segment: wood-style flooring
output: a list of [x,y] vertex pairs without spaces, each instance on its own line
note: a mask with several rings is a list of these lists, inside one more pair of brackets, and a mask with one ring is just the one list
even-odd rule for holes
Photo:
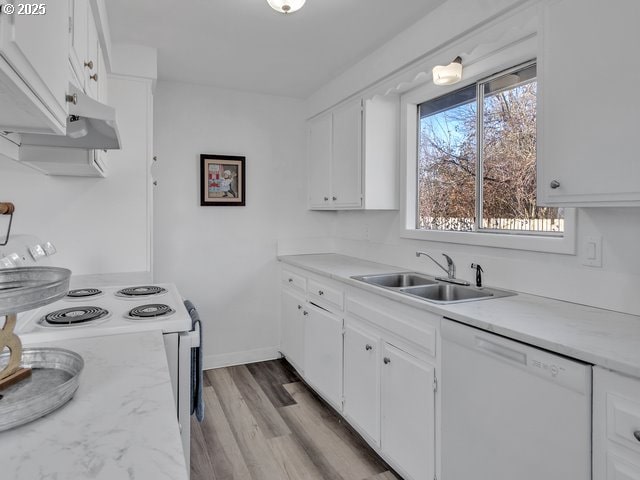
[[201,424],[191,418],[191,480],[400,480],[355,431],[305,385],[284,359],[206,371],[204,384],[205,418]]

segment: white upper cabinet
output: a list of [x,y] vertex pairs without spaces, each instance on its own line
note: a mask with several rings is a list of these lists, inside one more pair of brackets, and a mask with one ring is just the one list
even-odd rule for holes
[[308,184],[309,192],[309,205],[311,209],[326,208],[330,207],[330,166],[332,138],[332,116],[329,114],[314,119],[309,122],[308,143],[308,154],[309,168],[308,172],[309,180]]
[[399,113],[398,98],[391,96],[364,100],[359,98],[345,102],[328,112],[309,121],[308,127],[309,195],[309,208],[330,210],[349,209],[398,209],[398,131]]
[[43,1],[38,4],[26,4],[13,1],[5,2],[15,7],[15,12],[10,15],[3,12],[0,16],[0,129],[17,132],[65,134],[67,109],[65,98],[68,86],[68,69],[66,68],[68,55],[68,2],[58,1]]
[[543,4],[542,11],[541,43],[539,63],[538,182],[538,203],[542,205],[573,206],[613,206],[640,205],[640,156],[636,144],[640,123],[640,96],[637,91],[640,80],[640,69],[635,60],[640,42],[640,3],[636,0],[617,0],[613,3],[596,0],[552,0]]
[[101,71],[102,51],[98,36],[96,24],[97,19],[88,0],[69,0],[69,60],[75,77],[74,82],[92,98],[100,100],[100,84],[106,80],[106,71]]

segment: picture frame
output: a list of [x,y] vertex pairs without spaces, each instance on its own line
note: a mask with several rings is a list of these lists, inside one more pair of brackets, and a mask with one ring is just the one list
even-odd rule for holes
[[213,154],[200,154],[200,184],[201,206],[246,206],[246,176],[245,157]]

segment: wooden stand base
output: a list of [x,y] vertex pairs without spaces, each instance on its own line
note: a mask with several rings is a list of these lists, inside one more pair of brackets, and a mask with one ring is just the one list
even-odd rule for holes
[[0,391],[1,391],[21,381],[30,377],[32,373],[31,368],[20,368],[19,370],[7,377],[1,380],[0,381]]

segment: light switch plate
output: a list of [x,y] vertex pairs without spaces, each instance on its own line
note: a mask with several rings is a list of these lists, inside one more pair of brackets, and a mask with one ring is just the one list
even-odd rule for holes
[[597,267],[602,267],[602,236],[589,236],[584,238],[582,245],[582,249],[581,253],[582,259],[582,264],[586,266]]

